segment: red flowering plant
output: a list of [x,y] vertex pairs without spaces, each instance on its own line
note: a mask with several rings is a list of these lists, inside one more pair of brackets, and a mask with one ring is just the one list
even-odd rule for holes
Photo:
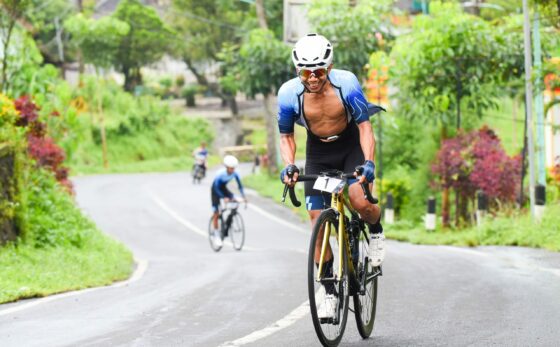
[[550,168],[549,167],[550,179],[550,183],[557,188],[558,192],[560,192],[560,156],[557,156],[555,161],[555,165]]
[[55,143],[54,140],[47,135],[47,128],[46,124],[40,121],[38,113],[40,109],[32,100],[30,96],[22,96],[15,101],[15,108],[19,113],[19,117],[16,122],[16,125],[27,128],[28,152],[31,157],[36,160],[38,166],[47,168],[54,173],[57,180],[72,193],[72,184],[68,178],[68,170],[63,164],[65,156],[64,150]]
[[473,147],[472,153],[475,159],[475,164],[472,172],[469,178],[473,185],[485,193],[490,200],[508,203],[514,202],[516,198],[521,177],[521,156],[510,157],[505,152],[498,137],[491,129],[484,127],[478,131],[476,141]]
[[468,221],[468,207],[475,197],[477,190],[485,193],[491,202],[491,206],[514,202],[521,177],[521,156],[511,157],[506,154],[497,135],[489,127],[484,127],[479,130],[468,133],[460,133],[457,137],[445,140],[442,145],[432,166],[432,171],[438,179],[432,183],[435,187],[450,188],[454,189],[460,200],[459,212],[465,221]]

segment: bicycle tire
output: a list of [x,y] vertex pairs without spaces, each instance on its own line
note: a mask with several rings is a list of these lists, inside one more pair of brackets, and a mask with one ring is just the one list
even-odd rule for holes
[[[212,236],[213,230],[213,218],[211,217],[209,222],[208,229],[208,234],[209,242],[211,247],[215,252],[219,252],[222,249],[223,245],[219,246],[214,243],[213,234]],[[222,220],[220,216],[218,219],[218,222],[219,230],[221,230],[222,224]]]
[[[345,246],[344,246],[342,265],[338,259],[338,252],[333,251],[333,277],[337,276],[341,269],[343,274],[342,281],[335,284],[339,298],[337,308],[338,309],[337,316],[340,321],[326,322],[320,320],[318,316],[318,309],[317,296],[320,300],[321,284],[316,281],[317,271],[314,258],[315,246],[321,227],[328,223],[334,226],[338,224],[334,210],[329,209],[322,212],[318,218],[312,232],[308,258],[308,291],[311,315],[316,333],[323,346],[330,347],[336,347],[340,342],[344,333],[348,316],[349,292],[348,257]],[[331,242],[331,248],[334,243]],[[336,243],[334,246],[339,247]]]
[[235,213],[232,217],[231,223],[229,225],[229,235],[232,243],[235,250],[240,251],[244,245],[245,237],[245,229],[243,219],[239,213]]
[[360,242],[359,257],[357,261],[356,274],[356,282],[364,285],[365,289],[362,296],[359,290],[353,295],[354,313],[358,330],[360,335],[364,340],[370,337],[373,330],[375,319],[378,288],[378,276],[369,279],[367,279],[380,269],[372,267],[367,258],[368,238],[364,241]]

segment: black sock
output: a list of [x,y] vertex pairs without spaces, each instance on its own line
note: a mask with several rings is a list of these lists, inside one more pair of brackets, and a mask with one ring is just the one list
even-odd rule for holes
[[375,224],[372,224],[368,223],[369,225],[369,229],[371,234],[376,234],[381,233],[383,232],[383,228],[380,222],[381,218],[381,215],[378,220]]
[[[332,259],[324,263],[323,264],[323,269],[324,278],[332,278],[333,276],[333,259]],[[335,294],[335,287],[334,283],[327,283],[323,286],[325,286],[325,290],[327,294]],[[318,264],[316,264],[316,265],[318,269]]]

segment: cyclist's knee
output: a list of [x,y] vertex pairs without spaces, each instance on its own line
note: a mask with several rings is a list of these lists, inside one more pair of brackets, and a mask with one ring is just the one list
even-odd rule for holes
[[314,226],[319,216],[322,211],[323,210],[308,210],[308,212],[310,219],[312,227]]

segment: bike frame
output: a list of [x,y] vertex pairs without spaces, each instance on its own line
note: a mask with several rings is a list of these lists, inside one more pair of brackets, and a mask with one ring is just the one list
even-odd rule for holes
[[[220,207],[219,214],[219,218],[221,221],[221,228],[222,233],[224,236],[228,234],[229,229],[231,226],[231,220],[232,222],[234,216],[238,213],[239,204],[237,201],[236,203],[232,205],[227,206],[229,205],[225,202],[223,207],[224,208]],[[226,211],[230,211],[227,214],[226,218],[224,218],[224,214]]]
[[[342,192],[335,194],[336,193],[331,194],[331,208],[338,212],[338,230],[335,232],[338,239],[339,249],[338,254],[339,260],[339,264],[343,264],[343,252],[347,253],[351,260],[352,254],[350,250],[350,246],[348,240],[348,236],[346,232],[345,217],[345,206],[353,215],[355,211]],[[321,281],[322,268],[327,247],[330,243],[329,241],[331,232],[331,224],[327,222],[326,229],[323,233],[323,240],[322,244],[318,271],[317,274],[317,282]],[[352,261],[349,261],[348,264],[350,273],[354,273],[355,269]],[[342,280],[343,273],[341,268],[338,275],[338,281]]]

